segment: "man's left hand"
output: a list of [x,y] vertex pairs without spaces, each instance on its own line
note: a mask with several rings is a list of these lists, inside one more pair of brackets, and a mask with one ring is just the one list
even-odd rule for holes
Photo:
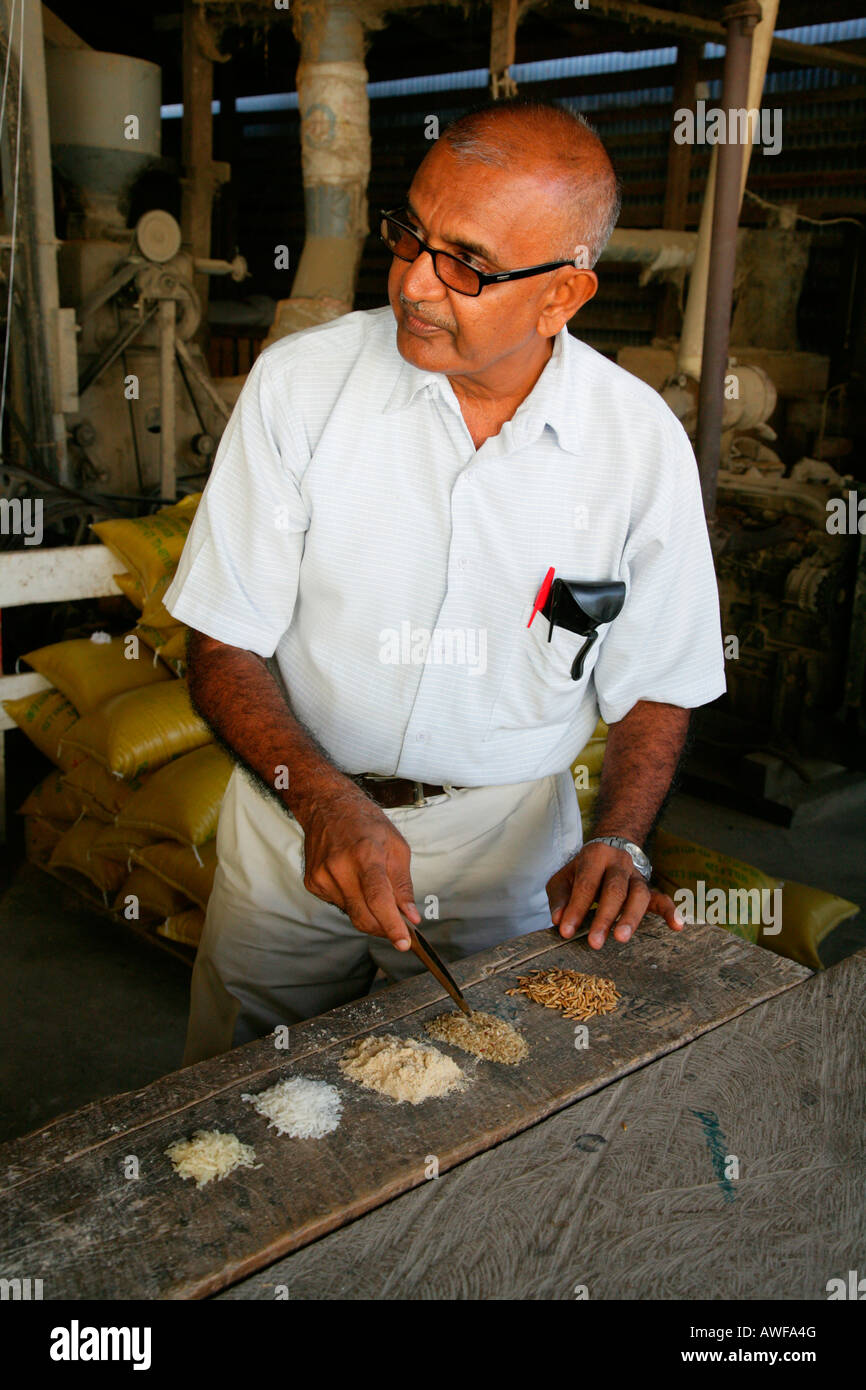
[[620,919],[613,928],[613,935],[620,943],[628,941],[647,911],[660,914],[674,931],[682,930],[684,923],[670,897],[651,887],[637,870],[628,852],[600,843],[594,843],[586,846],[548,881],[547,890],[553,924],[559,928],[560,935],[566,939],[573,936],[595,901],[598,905],[587,943],[594,949],[601,949],[618,915]]

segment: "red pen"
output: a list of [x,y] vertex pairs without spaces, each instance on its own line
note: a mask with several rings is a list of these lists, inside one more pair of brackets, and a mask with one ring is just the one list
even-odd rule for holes
[[544,606],[547,600],[554,577],[555,571],[552,566],[548,571],[537,595],[531,616],[527,625],[529,627],[537,614]]

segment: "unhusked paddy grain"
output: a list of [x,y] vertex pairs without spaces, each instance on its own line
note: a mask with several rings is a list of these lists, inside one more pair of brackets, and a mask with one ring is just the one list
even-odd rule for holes
[[546,1007],[560,1010],[565,1018],[582,1021],[614,1011],[621,997],[612,980],[575,971],[552,968],[545,970],[536,970],[518,978],[516,987],[506,990],[507,995],[523,994]]

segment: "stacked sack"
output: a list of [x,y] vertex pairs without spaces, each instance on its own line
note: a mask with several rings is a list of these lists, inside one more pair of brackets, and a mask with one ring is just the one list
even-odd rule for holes
[[118,586],[142,611],[135,629],[117,638],[104,633],[45,646],[21,658],[50,683],[50,688],[3,704],[10,717],[57,767],[23,802],[27,857],[127,921],[153,929],[162,937],[194,947],[199,942],[216,863],[214,840],[221,802],[233,765],[191,706],[184,676],[187,629],[170,616],[161,601],[176,568],[198,501],[197,495],[147,517],[100,522],[93,528],[127,568],[115,578]]
[[570,768],[576,791],[582,819],[584,840],[590,837],[592,818],[599,791],[602,764],[607,742],[608,727],[604,721],[600,719],[589,741]]

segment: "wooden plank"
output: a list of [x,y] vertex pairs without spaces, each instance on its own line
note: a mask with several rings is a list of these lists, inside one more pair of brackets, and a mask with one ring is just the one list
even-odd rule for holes
[[[423,1021],[450,1006],[435,980],[420,976],[290,1029],[286,1052],[267,1039],[163,1079],[145,1090],[98,1104],[0,1150],[2,1226],[0,1264],[7,1278],[22,1273],[44,1278],[46,1298],[198,1297],[213,1292],[424,1181],[426,1156],[434,1152],[446,1170],[776,993],[800,983],[810,972],[713,927],[696,926],[679,938],[658,919],[649,919],[628,947],[609,942],[602,959],[582,942],[563,943],[553,930],[532,933],[454,965],[454,972],[474,1007],[510,1016],[526,1035],[532,1051],[527,1063],[515,1068],[478,1063],[456,1052],[472,1080],[464,1092],[418,1106],[400,1105],[351,1085],[337,1066],[349,1038],[385,1029],[403,1036],[423,1037]],[[615,978],[624,1000],[615,1014],[591,1021],[589,1049],[575,1048],[574,1023],[504,991],[529,964],[583,968]],[[339,1085],[345,1108],[341,1126],[323,1140],[293,1141],[275,1135],[240,1096],[297,1073]],[[178,1179],[163,1154],[168,1144],[201,1128],[230,1130],[255,1148],[260,1168],[243,1169],[199,1191]],[[138,1158],[139,1180],[123,1178],[127,1157]]]
[[[568,1108],[563,1112],[260,1272],[217,1296],[224,1299],[367,1300],[572,1299],[580,1283],[592,1299],[825,1300],[827,1281],[862,1266],[866,1237],[864,1103],[866,1092],[866,953],[861,952]],[[740,1177],[726,1182],[718,1157],[728,1152],[739,1157]]]
[[48,549],[32,548],[0,553],[0,609],[34,603],[69,601],[85,598],[115,595],[121,592],[113,581],[113,574],[122,571],[125,566],[104,545],[95,544]]

